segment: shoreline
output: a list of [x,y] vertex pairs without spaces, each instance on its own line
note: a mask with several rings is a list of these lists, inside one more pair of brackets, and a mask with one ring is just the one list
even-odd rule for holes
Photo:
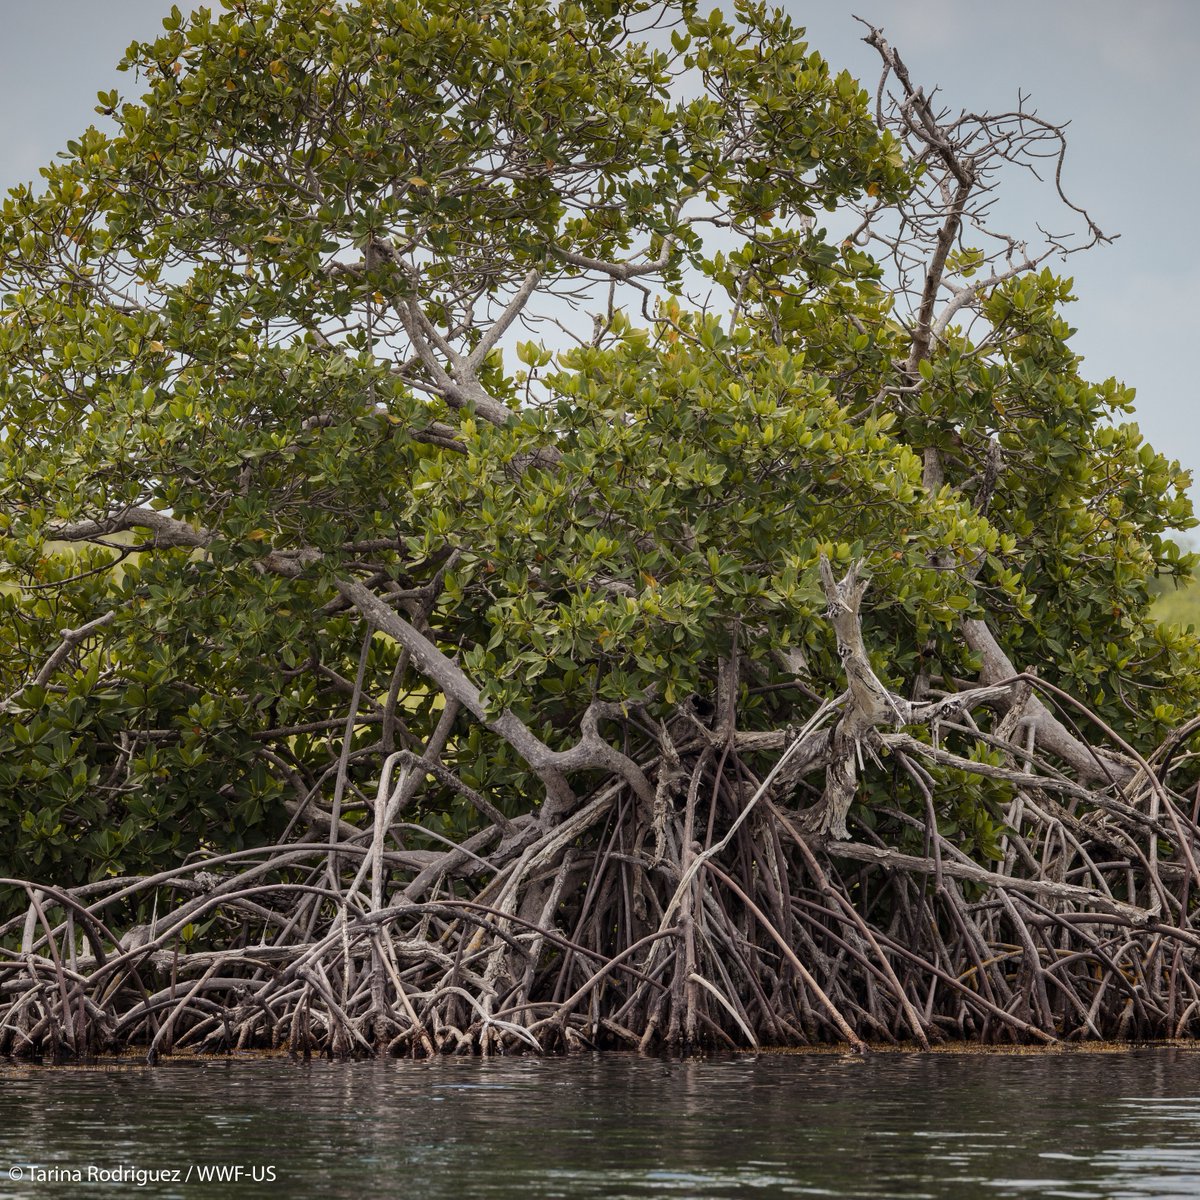
[[82,1060],[52,1062],[29,1058],[0,1057],[0,1076],[45,1071],[103,1072],[108,1070],[220,1064],[253,1064],[278,1061],[307,1066],[317,1062],[350,1066],[388,1062],[429,1066],[436,1063],[473,1062],[484,1064],[519,1061],[563,1061],[601,1058],[642,1059],[649,1063],[677,1064],[690,1061],[723,1061],[763,1057],[797,1057],[850,1058],[866,1061],[874,1056],[1027,1057],[1098,1055],[1122,1055],[1140,1051],[1177,1050],[1200,1053],[1200,1039],[1163,1039],[1159,1040],[1060,1042],[1047,1044],[1001,1045],[956,1041],[923,1048],[916,1043],[868,1043],[865,1055],[846,1045],[783,1046],[684,1054],[643,1054],[617,1048],[561,1054],[485,1055],[452,1054],[415,1058],[407,1056],[365,1057],[339,1057],[323,1054],[293,1054],[287,1050],[238,1050],[225,1053],[184,1053],[162,1056],[151,1064],[143,1048]]

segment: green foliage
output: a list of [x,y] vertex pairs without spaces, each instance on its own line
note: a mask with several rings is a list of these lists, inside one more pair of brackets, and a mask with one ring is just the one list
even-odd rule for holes
[[[833,241],[814,218],[856,196],[901,205],[912,180],[897,143],[874,126],[866,93],[811,52],[785,18],[745,3],[734,21],[678,5],[668,50],[623,32],[641,3],[612,3],[236,0],[219,13],[171,14],[158,40],[132,45],[123,65],[147,81],[140,101],[101,95],[112,130],[89,129],[44,173],[40,192],[17,188],[4,203],[0,236],[0,534],[9,590],[0,595],[1,678],[14,710],[0,730],[0,872],[69,880],[162,867],[200,849],[229,850],[281,836],[291,807],[329,800],[364,633],[336,587],[348,577],[368,581],[469,674],[492,715],[511,710],[553,747],[572,745],[590,701],[648,702],[651,717],[714,691],[718,659],[736,639],[749,665],[738,718],[746,728],[780,728],[808,692],[834,696],[843,684],[815,570],[819,557],[865,560],[873,579],[866,636],[881,676],[902,687],[920,671],[963,680],[978,668],[956,633],[963,616],[998,614],[1009,654],[1078,693],[1132,740],[1153,738],[1196,704],[1195,638],[1160,627],[1150,610],[1149,581],[1192,570],[1167,534],[1192,523],[1182,472],[1141,442],[1122,386],[1082,380],[1061,313],[1071,285],[1046,272],[997,285],[984,299],[986,347],[953,326],[920,371],[920,388],[888,392],[910,336],[877,263],[854,246]],[[346,815],[355,821],[387,750],[422,746],[443,713],[442,697],[391,639],[371,640],[350,757]],[[490,321],[530,276],[564,295],[641,251],[663,266],[627,308],[611,303],[584,344],[563,351],[539,338],[484,343]],[[509,745],[460,716],[445,757],[462,779],[510,815],[539,802],[541,786]],[[972,853],[995,855],[998,802],[976,782],[947,780],[945,819]],[[137,554],[110,570],[113,549],[56,553],[62,538],[106,544],[132,507],[165,515],[174,533],[141,523]],[[478,817],[457,793],[429,789],[412,817],[460,837]],[[70,629],[112,610],[115,618],[63,659],[46,686],[27,686]],[[986,513],[976,499],[993,439],[1004,458]],[[696,279],[726,299],[721,319],[685,299]],[[921,453],[935,447],[945,461],[945,486],[923,486]],[[779,657],[798,649],[808,664],[799,693]],[[696,212],[722,212],[727,234],[714,243]]]

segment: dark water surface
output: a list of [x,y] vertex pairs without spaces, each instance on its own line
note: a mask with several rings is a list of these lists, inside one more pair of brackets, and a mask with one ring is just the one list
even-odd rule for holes
[[[71,1069],[0,1066],[0,1195],[14,1197],[291,1196],[354,1200],[367,1198],[684,1197],[1200,1197],[1200,1050],[1163,1049],[1030,1055],[876,1054],[868,1058],[780,1055],[667,1063],[617,1055],[551,1060],[325,1063],[268,1059]],[[243,1168],[239,1182],[201,1182],[214,1167]],[[139,1181],[138,1172],[179,1171],[179,1182]],[[94,1173],[124,1169],[125,1179],[103,1183]]]

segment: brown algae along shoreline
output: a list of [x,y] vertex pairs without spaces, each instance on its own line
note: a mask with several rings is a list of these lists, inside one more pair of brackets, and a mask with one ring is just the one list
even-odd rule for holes
[[456,1063],[477,1063],[483,1066],[520,1061],[586,1062],[595,1059],[634,1059],[651,1063],[714,1062],[764,1057],[863,1058],[897,1056],[1064,1057],[1122,1055],[1150,1051],[1166,1050],[1200,1053],[1200,1039],[1167,1039],[1142,1041],[1091,1041],[1001,1045],[950,1041],[923,1048],[915,1043],[867,1043],[865,1053],[846,1045],[827,1044],[804,1047],[788,1046],[766,1046],[755,1049],[707,1051],[688,1054],[642,1054],[628,1050],[582,1051],[557,1055],[505,1055],[449,1054],[430,1057],[338,1057],[322,1053],[294,1054],[285,1049],[238,1050],[212,1053],[180,1052],[149,1061],[144,1048],[76,1060],[53,1061],[14,1057],[0,1058],[0,1075],[47,1071],[96,1071],[206,1065],[254,1065],[267,1062],[356,1066],[366,1063],[414,1064],[424,1067]]

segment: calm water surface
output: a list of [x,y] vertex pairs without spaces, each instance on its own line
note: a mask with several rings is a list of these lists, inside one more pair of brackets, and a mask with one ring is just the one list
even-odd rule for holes
[[[263,1196],[343,1198],[708,1197],[1152,1197],[1200,1197],[1200,1050],[1153,1050],[1020,1056],[880,1054],[868,1058],[780,1055],[667,1063],[615,1055],[555,1060],[399,1062],[303,1065],[272,1059],[78,1069],[0,1067],[0,1195],[12,1197]],[[180,1182],[137,1182],[137,1171],[179,1171]],[[215,1167],[243,1170],[238,1182],[200,1182]],[[124,1169],[125,1180],[88,1182],[87,1169]],[[64,1173],[83,1171],[82,1184]]]

